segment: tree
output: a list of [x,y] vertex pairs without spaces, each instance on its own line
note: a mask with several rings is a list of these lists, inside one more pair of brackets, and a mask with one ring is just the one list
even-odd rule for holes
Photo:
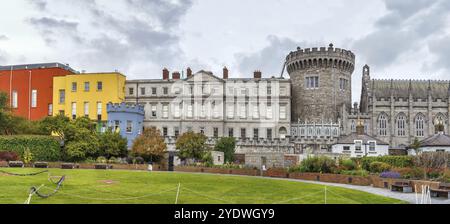
[[209,148],[206,144],[206,139],[207,139],[205,135],[199,133],[195,133],[191,131],[192,132],[187,132],[182,135],[177,139],[176,143],[176,147],[179,151],[178,156],[182,159],[191,159],[202,160],[203,158],[204,153],[209,150]]
[[127,147],[127,140],[124,138],[118,133],[113,132],[109,130],[104,133],[102,133],[98,134],[99,144],[100,144],[99,149],[99,154],[104,156],[108,158],[108,159],[112,157],[124,157],[128,154]]
[[74,127],[70,127],[70,122],[69,118],[68,118],[63,115],[59,115],[57,116],[47,117],[41,121],[41,126],[44,131],[47,132],[48,135],[55,134],[62,140],[64,141],[68,140],[66,134],[69,134],[69,132],[73,132],[73,130],[69,130],[69,129]]
[[164,140],[161,136],[160,131],[153,127],[149,129],[145,129],[143,133],[138,137],[134,140],[133,144],[132,149],[133,154],[140,156],[146,160],[150,160],[152,162],[158,160],[163,157],[163,156],[166,151],[167,147]]
[[68,160],[76,162],[81,161],[89,157],[96,158],[100,156],[99,151],[100,144],[96,134],[89,130],[85,129],[78,129],[74,134],[73,139],[67,142],[65,148],[65,155]]
[[417,137],[414,139],[413,145],[412,143],[411,147],[415,152],[415,153],[417,156],[420,152],[419,147],[420,149],[420,142]]
[[24,152],[22,157],[25,164],[28,164],[32,162],[33,158],[33,156],[31,150],[28,148],[26,148]]
[[230,163],[234,162],[234,156],[236,144],[236,142],[235,138],[231,137],[222,137],[224,138],[220,138],[217,142],[214,149],[217,151],[224,152],[224,159],[225,163]]
[[423,169],[424,177],[426,180],[428,175],[427,175],[430,170],[435,169],[444,169],[448,168],[449,158],[449,154],[446,152],[423,152],[415,157],[415,165],[418,167],[422,167]]

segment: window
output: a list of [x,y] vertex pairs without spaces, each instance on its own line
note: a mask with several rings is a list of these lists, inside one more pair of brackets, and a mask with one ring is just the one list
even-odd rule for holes
[[356,140],[354,141],[355,145],[355,150],[357,151],[361,151],[362,149],[362,141],[360,140]]
[[174,130],[174,134],[175,138],[178,138],[180,134],[180,132],[179,127],[175,127]]
[[405,128],[406,124],[406,116],[404,114],[400,114],[397,118],[397,123],[396,121],[397,127],[397,135],[400,136],[405,136],[406,134]]
[[85,82],[84,85],[84,91],[86,92],[90,91],[90,83],[89,82]]
[[216,157],[218,158],[218,162],[221,162],[221,156]]
[[169,116],[169,105],[165,104],[164,106],[163,104],[163,118],[168,118]]
[[343,78],[340,78],[339,82],[340,86],[340,90],[343,91],[347,89],[348,84],[348,80]]
[[51,116],[53,115],[53,104],[49,104],[48,107],[48,115]]
[[176,104],[174,106],[174,117],[179,118],[181,115],[182,104],[180,103]]
[[59,102],[60,104],[64,104],[65,102],[65,90],[59,90]]
[[270,128],[268,128],[266,133],[267,135],[267,139],[271,140],[272,138],[272,129]]
[[272,95],[272,89],[269,85],[267,88],[267,95],[270,96]]
[[12,93],[12,107],[14,108],[18,108],[18,92],[14,90]]
[[100,80],[98,83],[97,81],[97,91],[102,91],[103,89],[103,84]]
[[71,115],[72,113],[72,118],[75,119],[76,119],[76,116],[77,106],[76,102],[72,102],[71,106],[72,104],[72,112]]
[[273,117],[272,104],[270,103],[267,104],[267,109],[266,118],[268,119],[272,119]]
[[151,107],[151,111],[152,113],[151,114],[152,118],[156,118],[157,116],[157,106],[156,105],[152,105]]
[[287,115],[286,106],[280,106],[280,119],[285,120],[283,119],[287,119]]
[[168,87],[164,87],[163,89],[163,93],[164,95],[168,95]]
[[89,115],[89,102],[85,102],[84,105],[84,116],[88,117]]
[[246,110],[246,104],[241,104],[240,107],[240,117],[241,119],[245,119],[247,117]]
[[129,88],[129,95],[134,95],[134,88]]
[[72,89],[71,87],[72,91],[72,92],[76,92],[77,90],[77,83],[76,82],[72,82]]
[[31,101],[31,106],[32,108],[36,108],[37,106],[37,90],[32,90]]
[[219,128],[215,127],[213,130],[214,134],[213,134],[215,138],[218,138],[219,136]]
[[280,90],[280,96],[284,96],[287,95],[287,91],[286,87],[281,87]]
[[143,87],[139,90],[141,90],[141,95],[146,95],[146,91],[145,87]]
[[424,115],[420,114],[418,115],[417,116],[415,120],[416,134],[417,137],[424,137]]
[[132,121],[128,120],[127,121],[126,132],[128,133],[132,133]]
[[119,120],[115,120],[114,123],[113,131],[115,131],[115,132],[119,130],[120,130],[120,121]]
[[234,116],[234,104],[231,104],[227,106],[227,114],[228,118],[233,118]]
[[371,141],[367,143],[369,143],[369,151],[375,151],[376,149],[376,142],[375,141]]
[[193,85],[190,85],[189,89],[189,93],[192,95],[194,91],[194,89]]
[[234,137],[234,129],[232,128],[228,128],[228,137]]
[[246,129],[245,128],[241,128],[241,138],[244,139],[246,138]]
[[97,102],[97,119],[100,120],[102,119],[102,104],[101,102]]
[[254,128],[253,133],[253,138],[255,139],[259,139],[259,129],[258,128]]
[[200,133],[204,135],[205,133],[205,127],[200,127]]
[[306,89],[315,89],[319,88],[319,77],[317,76],[313,76],[311,77],[306,77],[305,84],[306,82]]
[[351,123],[351,132],[354,132],[352,133],[356,132],[356,124],[355,120],[352,120]]
[[387,116],[385,114],[381,114],[379,117],[378,122],[378,134],[381,136],[387,136]]
[[348,146],[344,146],[343,149],[345,151],[350,151],[350,147]]
[[254,105],[253,108],[253,118],[257,119],[258,117],[259,119],[259,106],[258,105]]
[[157,89],[158,88],[154,87],[152,89],[152,95],[156,95],[157,93]]
[[187,116],[191,118],[193,117],[193,106],[191,103],[190,105],[188,105],[187,111],[188,109],[187,113]]

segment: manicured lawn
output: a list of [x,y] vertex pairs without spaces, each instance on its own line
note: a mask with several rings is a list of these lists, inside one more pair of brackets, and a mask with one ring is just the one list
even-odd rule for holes
[[[36,195],[32,197],[31,204],[102,204],[106,203],[121,204],[175,204],[178,184],[181,184],[178,201],[179,204],[220,204],[225,203],[248,204],[269,204],[273,203],[280,204],[325,204],[325,186],[319,185],[279,180],[258,178],[254,177],[180,173],[109,170],[71,170],[49,169],[50,176],[66,175],[66,179],[60,191],[55,195],[46,199],[41,199]],[[45,173],[34,176],[12,176],[0,173],[0,204],[23,204],[27,198],[30,187],[44,185],[40,192],[46,194],[51,192],[57,186],[48,180],[49,173]],[[374,204],[378,203],[387,204],[404,202],[359,191],[336,187],[327,187],[326,203],[351,204]],[[15,173],[31,173],[43,170],[39,169],[2,168],[5,171]]]

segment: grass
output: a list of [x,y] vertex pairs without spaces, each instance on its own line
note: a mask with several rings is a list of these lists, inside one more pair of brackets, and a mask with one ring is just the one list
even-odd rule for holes
[[[48,180],[48,175],[55,176],[67,175],[60,192],[49,198],[43,200],[36,195],[32,197],[31,204],[175,204],[178,184],[181,183],[178,204],[269,204],[273,203],[280,204],[325,204],[325,187],[321,185],[288,181],[254,177],[202,174],[136,171],[110,170],[71,170],[49,169],[49,174],[45,173],[34,176],[13,176],[0,173],[0,204],[23,204],[28,196],[30,187],[46,185],[39,191],[44,194],[50,193],[57,186]],[[363,192],[344,188],[327,186],[327,203],[332,204],[389,204],[406,202]],[[39,171],[43,169],[19,168],[9,168],[1,170],[14,173],[30,173]]]

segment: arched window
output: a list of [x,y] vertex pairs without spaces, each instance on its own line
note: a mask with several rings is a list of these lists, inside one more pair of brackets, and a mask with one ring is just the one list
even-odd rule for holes
[[418,137],[424,137],[424,124],[425,122],[424,123],[425,118],[424,120],[424,115],[422,114],[418,114],[416,117],[415,121],[416,135]]
[[387,122],[388,124],[386,113],[385,115],[384,113],[380,115],[378,121],[378,134],[381,136],[387,136]]
[[356,132],[356,124],[355,120],[352,120],[351,125],[351,131],[352,133]]
[[439,125],[443,126],[444,130],[446,129],[445,127],[447,123],[446,121],[446,117],[441,113],[438,113],[435,117],[433,121],[434,121],[435,133],[438,133],[439,129],[438,131],[439,126],[438,128]]
[[406,134],[405,127],[406,129],[406,116],[403,114],[399,114],[397,117],[396,123],[397,133],[398,136],[405,136]]
[[287,131],[285,127],[281,127],[279,130],[280,139],[285,139],[287,134]]

